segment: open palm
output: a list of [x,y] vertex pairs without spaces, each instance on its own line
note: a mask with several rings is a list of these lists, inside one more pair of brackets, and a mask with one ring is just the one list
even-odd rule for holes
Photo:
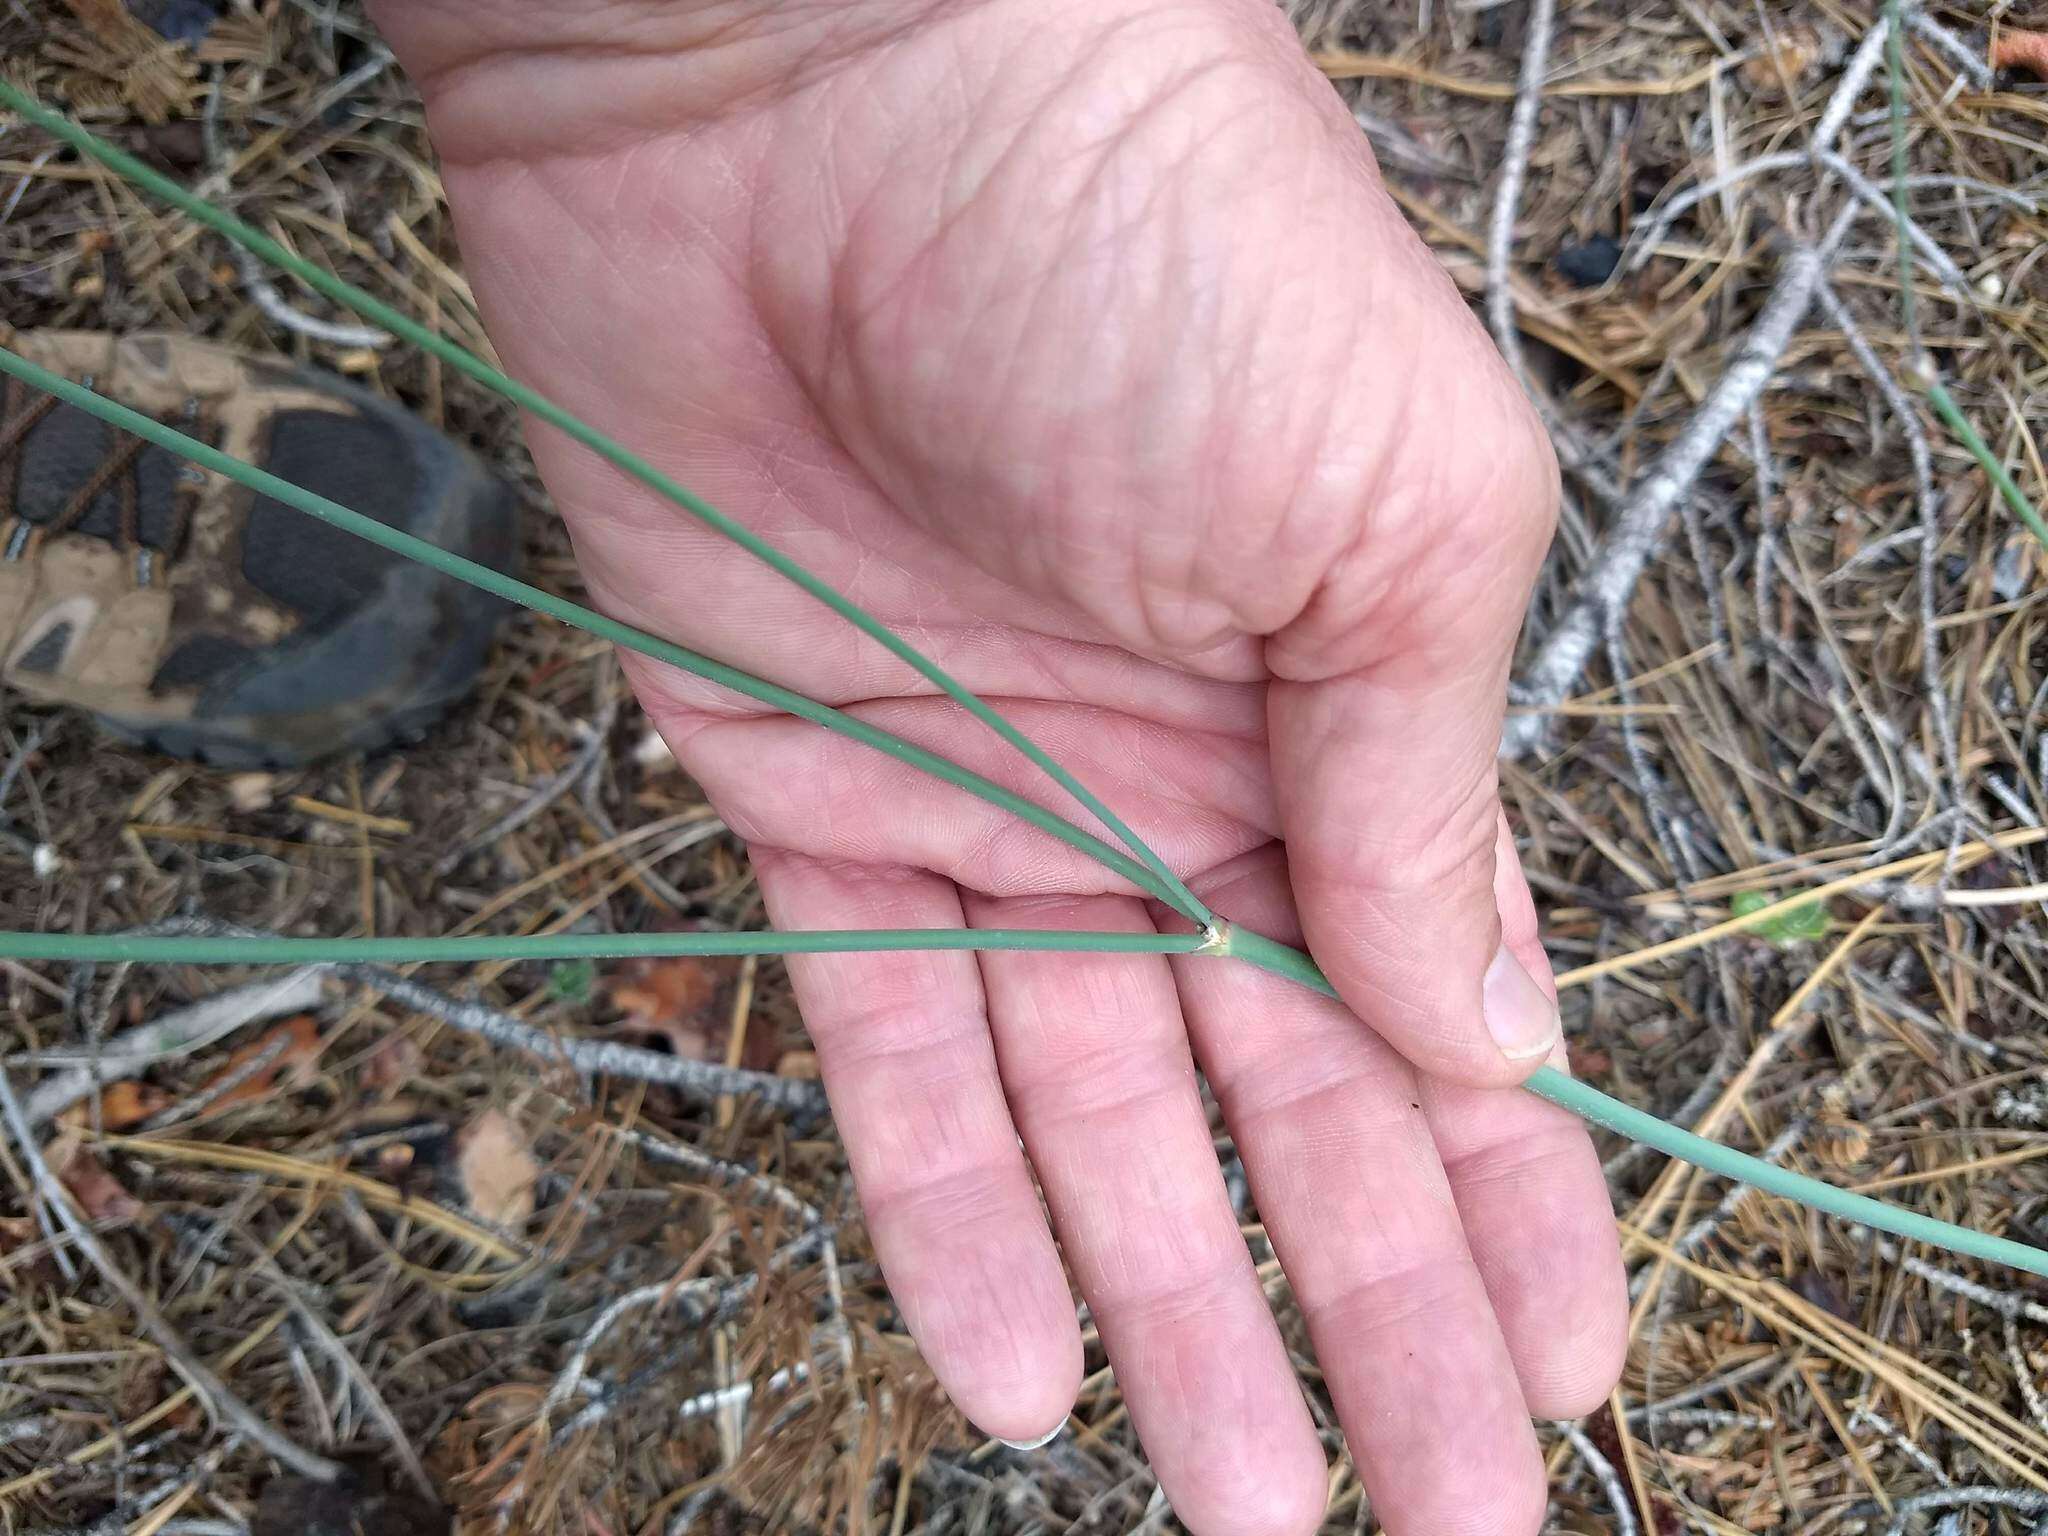
[[[1013,1441],[1042,1437],[1072,1406],[1083,1358],[1061,1254],[1089,1305],[1162,1486],[1198,1533],[1310,1530],[1323,1509],[1324,1460],[1218,1174],[1195,1069],[1221,1102],[1382,1523],[1395,1532],[1534,1531],[1544,1492],[1529,1416],[1585,1412],[1617,1371],[1623,1305],[1604,1187],[1584,1134],[1564,1114],[1504,1088],[1557,1049],[1556,1014],[1528,895],[1500,820],[1492,768],[1509,647],[1550,525],[1555,471],[1518,395],[1454,292],[1393,213],[1358,134],[1261,0],[846,0],[833,4],[387,0],[380,19],[425,91],[471,275],[509,369],[611,432],[842,589],[995,704],[1113,806],[1221,914],[1312,945],[1356,1013],[1247,967],[1155,957],[956,955],[807,958],[791,965],[890,1284],[940,1380],[976,1425]],[[631,657],[642,701],[753,854],[777,925],[1145,928],[1172,918],[1066,847],[882,756]],[[536,430],[533,446],[600,605],[620,617],[834,703],[1042,800],[1046,782],[907,668],[743,554],[571,445]]]

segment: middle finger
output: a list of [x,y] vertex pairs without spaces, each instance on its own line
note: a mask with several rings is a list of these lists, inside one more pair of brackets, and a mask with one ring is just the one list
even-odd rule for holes
[[[1129,1410],[1175,1513],[1190,1530],[1248,1536],[1312,1531],[1322,1514],[1326,1490],[1325,1460],[1221,1180],[1170,971],[1159,957],[990,952],[980,958],[1003,1083],[1079,1288],[1088,1300]],[[968,895],[965,910],[976,927],[1152,931],[1141,902],[1118,896],[998,899]]]

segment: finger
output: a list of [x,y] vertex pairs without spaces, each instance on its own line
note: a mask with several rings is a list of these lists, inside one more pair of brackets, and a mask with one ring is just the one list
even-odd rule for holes
[[1391,591],[1332,594],[1327,604],[1351,627],[1313,639],[1279,636],[1268,652],[1280,680],[1268,692],[1276,782],[1297,905],[1311,945],[1342,994],[1364,1020],[1425,1072],[1490,1087],[1518,1081],[1549,1055],[1561,1033],[1553,999],[1503,941],[1494,894],[1498,751],[1511,646],[1547,532],[1556,476],[1545,446],[1533,437],[1530,446],[1486,445],[1499,462],[1496,517],[1413,517],[1430,541],[1412,553],[1397,547],[1381,553],[1376,567],[1403,572]]
[[[983,1431],[1014,1441],[1038,1441],[1062,1424],[1078,1391],[1082,1361],[1073,1303],[1003,1096],[973,957],[958,953],[790,957],[789,969],[844,1141],[877,1255],[907,1325],[953,1402]],[[843,866],[758,847],[752,858],[773,924],[781,928],[963,926],[958,897],[948,882],[923,872]]]
[[[1539,1526],[1546,1496],[1543,1470],[1512,1360],[1465,1242],[1460,1216],[1424,1119],[1413,1070],[1337,1002],[1248,966],[1191,956],[1174,962],[1195,1048],[1244,1159],[1266,1231],[1291,1281],[1376,1516],[1391,1534],[1528,1536]],[[1271,852],[1240,861],[1199,888],[1218,908],[1285,937],[1293,925],[1279,856]]]
[[[1470,1247],[1505,1337],[1530,1412],[1545,1418],[1576,1418],[1598,1407],[1618,1379],[1627,1342],[1627,1291],[1606,1181],[1585,1127],[1569,1112],[1518,1090],[1475,1090],[1425,1079],[1421,1100],[1449,1178]],[[1549,968],[1541,946],[1536,913],[1504,817],[1500,823],[1495,894],[1506,946],[1549,985]],[[1561,1040],[1549,1064],[1569,1070]]]
[[[1177,1517],[1193,1532],[1248,1536],[1313,1530],[1322,1515],[1327,1486],[1324,1459],[1221,1180],[1169,969],[1157,958],[1015,953],[982,956],[991,1019],[1009,1098],[1079,1287],[1089,1304],[1136,1427]],[[1151,931],[1141,904],[1124,897],[1012,899],[967,898],[975,926]]]
[[1619,1376],[1628,1338],[1626,1283],[1604,1177],[1585,1127],[1567,1112],[1520,1090],[1474,1089],[1424,1080],[1420,1099],[1447,1173],[1472,1255],[1507,1344],[1529,1413],[1545,1418],[1575,1419],[1603,1403]]

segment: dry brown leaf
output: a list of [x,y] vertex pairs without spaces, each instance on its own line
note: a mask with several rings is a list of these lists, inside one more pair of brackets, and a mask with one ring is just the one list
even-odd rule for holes
[[137,1080],[123,1080],[108,1086],[99,1096],[97,1118],[89,1104],[75,1105],[58,1117],[58,1124],[69,1127],[83,1127],[95,1125],[105,1130],[121,1131],[142,1123],[169,1106],[173,1097],[164,1090]]
[[43,1149],[45,1158],[84,1216],[92,1222],[130,1221],[141,1215],[145,1209],[70,1131],[62,1132]]
[[1796,25],[1777,29],[1771,43],[1742,63],[1739,72],[1745,83],[1756,89],[1772,89],[1788,79],[1796,84],[1819,64],[1828,61],[1830,41],[1812,27]]
[[2048,81],[2048,32],[2007,28],[2000,31],[1991,47],[1989,63],[1993,69],[2014,69],[2027,71]]
[[504,1112],[491,1107],[480,1114],[459,1134],[457,1168],[468,1207],[483,1220],[514,1229],[521,1227],[534,1211],[534,1187],[540,1170],[524,1136]]
[[[605,987],[612,1002],[624,1013],[620,1029],[660,1040],[672,1054],[689,1059],[724,1062],[731,1047],[736,984],[744,962],[735,957],[676,957],[625,960],[606,978]],[[756,1012],[750,1018],[737,1064],[759,1071],[773,1071],[784,1050],[782,1035],[771,1017]]]
[[[301,1085],[310,1080],[322,1046],[312,1015],[297,1015],[282,1021],[253,1042],[235,1051],[221,1070],[213,1075],[198,1093],[203,1099],[218,1084],[235,1082],[208,1105],[209,1112],[266,1098],[274,1091],[279,1075],[288,1074],[292,1083]],[[234,1080],[252,1064],[268,1055],[271,1059],[240,1082]]]
[[360,1071],[360,1086],[388,1099],[398,1096],[417,1082],[424,1065],[424,1054],[415,1039],[408,1033],[393,1033],[380,1040],[364,1057]]
[[680,956],[664,958],[627,960],[607,982],[611,999],[625,1014],[626,1028],[663,1039],[676,1056],[697,1060],[722,1059],[729,1025],[720,997],[738,966],[730,960]]

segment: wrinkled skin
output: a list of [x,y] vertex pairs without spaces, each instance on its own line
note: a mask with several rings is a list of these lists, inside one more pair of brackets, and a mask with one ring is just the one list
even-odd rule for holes
[[[471,276],[506,364],[809,564],[988,697],[1116,807],[1220,913],[1314,947],[1354,1012],[1243,966],[1195,959],[932,955],[809,959],[791,965],[889,1283],[940,1381],[983,1431],[1021,1441],[1046,1433],[1073,1405],[1083,1354],[1061,1255],[1087,1301],[1162,1486],[1188,1528],[1204,1534],[1310,1531],[1324,1505],[1325,1461],[1220,1180],[1194,1073],[1205,1071],[1227,1117],[1379,1517],[1393,1533],[1533,1533],[1545,1496],[1530,1416],[1578,1415],[1598,1403],[1618,1372],[1624,1301],[1605,1193],[1587,1138],[1565,1115],[1505,1086],[1561,1050],[1534,914],[1499,813],[1493,762],[1510,644],[1551,526],[1556,474],[1541,434],[1470,314],[1383,195],[1363,139],[1262,0],[384,1],[378,17],[425,93]],[[635,688],[678,755],[752,847],[771,917],[781,926],[1049,926],[1139,930],[1177,920],[1066,848],[888,760],[629,657]],[[812,693],[1071,810],[980,727],[823,609],[581,450],[539,429],[532,443],[599,604],[618,616]]]

